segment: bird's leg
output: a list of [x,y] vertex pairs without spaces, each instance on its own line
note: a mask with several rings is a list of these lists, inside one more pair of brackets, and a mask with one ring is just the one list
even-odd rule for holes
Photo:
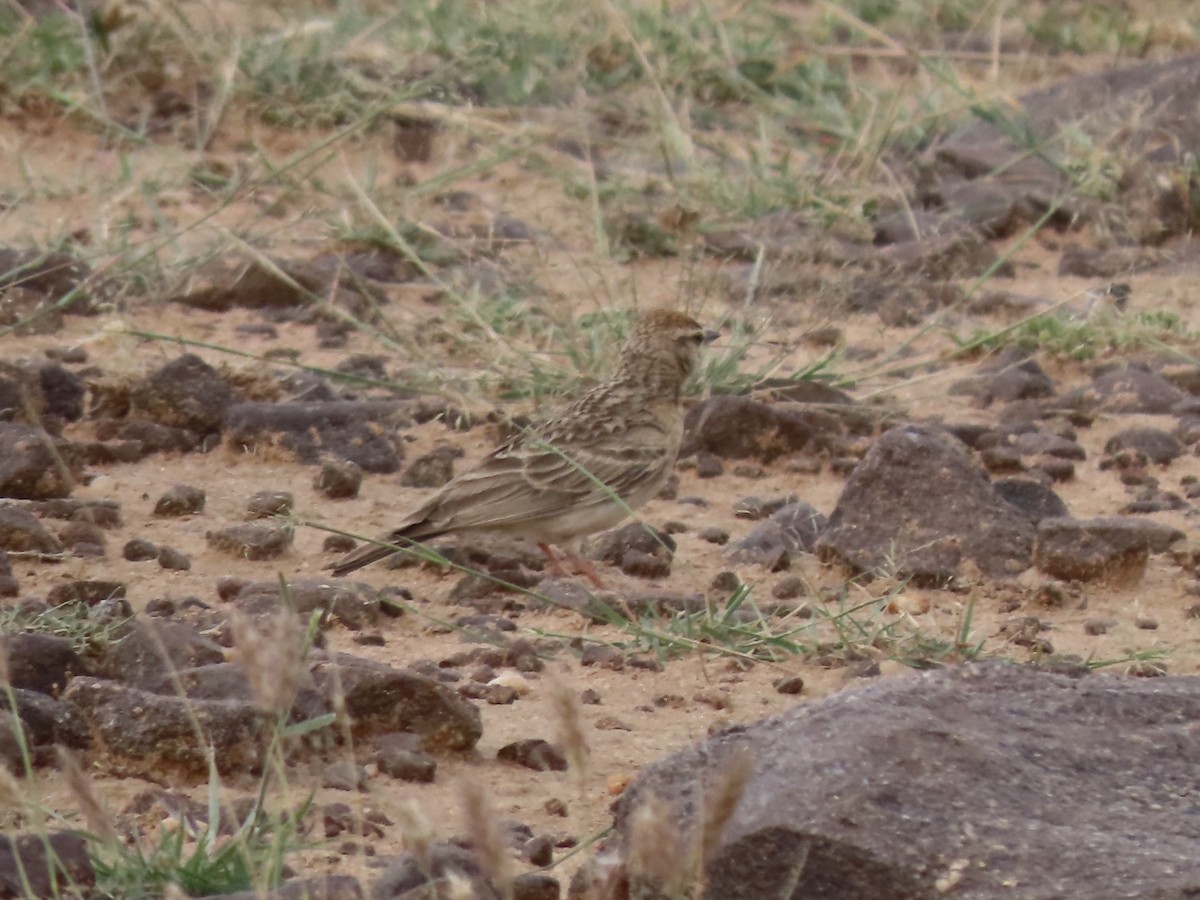
[[[607,590],[607,586],[591,564],[573,552],[567,551],[567,558],[578,574],[582,574],[597,588]],[[568,577],[569,573],[564,569],[559,559],[547,543],[537,543],[539,548],[547,558],[547,569],[556,577]]]
[[561,562],[547,543],[538,543],[537,546],[547,558],[547,569],[556,577],[563,578],[568,577],[568,574],[561,564]]
[[575,568],[576,572],[584,575],[597,589],[607,589],[608,585],[603,581],[594,567],[585,559],[571,551],[567,551],[567,558]]

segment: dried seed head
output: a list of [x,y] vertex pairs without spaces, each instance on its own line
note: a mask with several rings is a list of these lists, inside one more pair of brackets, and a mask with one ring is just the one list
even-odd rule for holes
[[557,721],[559,733],[559,744],[563,749],[572,772],[580,782],[581,787],[586,776],[590,755],[590,748],[587,740],[581,705],[577,693],[565,683],[556,679],[551,686],[551,702]]
[[422,872],[428,877],[432,877],[432,857],[431,848],[436,836],[432,826],[419,803],[415,799],[409,798],[400,807],[397,813],[398,821],[406,849],[414,856]]
[[484,871],[505,897],[511,896],[511,875],[506,842],[502,831],[500,818],[490,801],[484,788],[477,782],[468,780],[462,783],[461,795],[467,835]]
[[708,860],[728,822],[737,808],[753,770],[753,757],[748,747],[743,746],[734,750],[717,771],[715,779],[704,798],[704,811],[699,863],[702,867]]
[[265,617],[253,618],[237,610],[231,618],[231,629],[234,645],[234,657],[245,673],[252,693],[258,706],[265,711],[278,715],[290,709],[305,670],[304,630],[295,612],[282,608]]
[[117,834],[111,814],[107,811],[97,795],[90,780],[84,772],[76,757],[69,751],[60,745],[55,747],[60,771],[66,785],[79,807],[89,830],[95,835],[109,841],[117,841]]
[[9,810],[18,810],[24,805],[27,799],[19,781],[16,777],[6,766],[0,765],[0,809]]
[[679,826],[680,818],[667,801],[656,795],[650,795],[636,807],[630,823],[627,868],[630,886],[630,895],[634,897],[659,897],[682,898],[691,896],[691,886],[696,883],[695,855],[692,851],[693,838]]

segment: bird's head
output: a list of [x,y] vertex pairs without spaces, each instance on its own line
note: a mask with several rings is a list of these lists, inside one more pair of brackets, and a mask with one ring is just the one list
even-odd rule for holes
[[641,316],[622,354],[621,373],[634,376],[640,373],[660,372],[664,367],[677,372],[680,384],[693,374],[698,365],[700,348],[718,337],[716,332],[706,330],[692,317],[674,310],[658,309]]

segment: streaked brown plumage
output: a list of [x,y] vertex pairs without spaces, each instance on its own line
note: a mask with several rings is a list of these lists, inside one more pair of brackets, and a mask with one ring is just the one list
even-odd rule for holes
[[[656,309],[640,319],[622,353],[614,379],[585,393],[544,424],[497,448],[475,467],[457,476],[380,540],[386,544],[402,546],[454,533],[497,532],[533,539],[557,567],[550,544],[562,545],[595,583],[595,573],[575,555],[580,538],[615,525],[658,493],[673,467],[683,433],[682,386],[696,368],[700,346],[715,337],[685,313]],[[340,577],[396,552],[394,547],[373,544],[354,551],[329,567]]]

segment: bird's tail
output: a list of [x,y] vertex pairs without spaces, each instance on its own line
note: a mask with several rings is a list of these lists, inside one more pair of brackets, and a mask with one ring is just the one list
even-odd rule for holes
[[350,573],[387,557],[397,552],[394,547],[371,544],[350,553],[326,567],[334,577],[342,577]]

